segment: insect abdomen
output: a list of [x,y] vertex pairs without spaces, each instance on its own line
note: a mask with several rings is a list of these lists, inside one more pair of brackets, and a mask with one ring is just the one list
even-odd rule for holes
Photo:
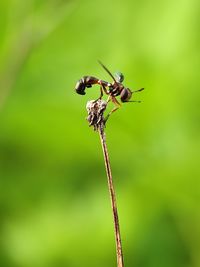
[[85,95],[85,89],[91,87],[92,87],[93,84],[97,84],[99,80],[99,79],[96,78],[91,76],[85,76],[83,77],[79,80],[77,82],[75,88],[75,90],[78,94]]

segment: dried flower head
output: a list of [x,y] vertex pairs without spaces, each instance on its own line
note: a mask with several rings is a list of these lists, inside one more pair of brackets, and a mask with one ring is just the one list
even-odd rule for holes
[[96,101],[97,100],[92,100],[88,101],[86,107],[88,114],[87,121],[88,119],[89,125],[94,127],[94,130],[97,130],[105,126],[104,112],[105,111],[107,106],[107,102],[104,100],[99,99]]

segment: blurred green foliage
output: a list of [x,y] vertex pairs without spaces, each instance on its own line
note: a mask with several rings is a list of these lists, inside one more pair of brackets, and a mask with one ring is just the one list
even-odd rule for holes
[[125,266],[150,267],[200,267],[200,215],[199,211],[200,197],[199,185],[200,115],[200,83],[199,79],[200,61],[200,37],[199,33],[200,17],[200,2],[196,0],[159,1],[155,0],[96,1],[88,0],[80,1],[48,0],[1,0],[0,5],[0,214],[0,267],[49,267],[116,266],[114,236],[111,210],[102,154],[98,136],[87,124],[85,106],[87,100],[97,98],[99,91],[98,87],[87,90],[86,96],[82,97],[74,93],[74,85],[78,79],[87,74],[110,80],[107,74],[97,63],[98,58],[113,72],[120,69],[125,75],[125,85],[133,89],[145,87],[145,91],[137,94],[136,99],[143,100],[142,104],[126,104],[110,118],[106,131],[117,195],[125,260]]

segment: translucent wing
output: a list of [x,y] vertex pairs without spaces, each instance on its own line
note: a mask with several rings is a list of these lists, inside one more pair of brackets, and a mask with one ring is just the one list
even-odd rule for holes
[[106,71],[112,78],[116,83],[116,80],[112,74],[102,62],[98,60],[99,63]]

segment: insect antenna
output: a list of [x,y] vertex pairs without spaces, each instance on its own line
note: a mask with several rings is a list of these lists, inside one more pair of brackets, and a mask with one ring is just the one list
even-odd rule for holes
[[137,92],[143,91],[145,89],[143,88],[137,90],[131,91],[132,93]]
[[98,62],[105,70],[112,78],[116,83],[116,80],[112,74],[102,62],[98,60]]

